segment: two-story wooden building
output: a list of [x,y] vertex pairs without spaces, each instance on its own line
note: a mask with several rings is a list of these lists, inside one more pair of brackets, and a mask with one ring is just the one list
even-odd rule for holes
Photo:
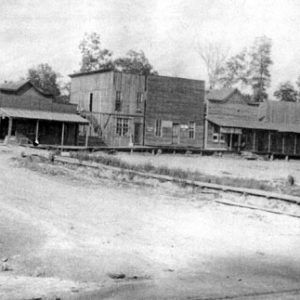
[[126,73],[110,70],[101,70],[87,73],[80,73],[69,75],[72,79],[71,88],[71,103],[77,104],[80,112],[90,120],[92,126],[88,134],[102,140],[105,145],[112,146],[146,145],[153,146],[184,146],[203,147],[204,135],[204,81],[153,75],[146,76]]

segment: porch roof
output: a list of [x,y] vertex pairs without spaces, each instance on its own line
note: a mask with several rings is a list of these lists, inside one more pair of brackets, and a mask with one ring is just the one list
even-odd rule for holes
[[240,128],[249,129],[266,130],[284,132],[300,133],[300,125],[292,124],[273,123],[269,122],[252,121],[248,120],[241,120],[226,118],[207,116],[207,120],[219,126],[223,127]]
[[86,124],[90,123],[87,120],[76,114],[68,113],[63,113],[47,111],[35,110],[20,109],[12,108],[8,108],[4,107],[6,108],[0,108],[0,116],[4,116],[8,117],[26,119],[45,120],[49,121],[66,122],[73,123]]

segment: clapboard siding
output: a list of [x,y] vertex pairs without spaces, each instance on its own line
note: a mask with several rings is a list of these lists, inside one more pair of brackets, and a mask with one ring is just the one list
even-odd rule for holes
[[[147,82],[147,94],[145,120],[145,145],[165,145],[178,144],[182,146],[192,146],[203,147],[204,133],[204,81],[193,80],[160,76],[149,76]],[[168,127],[162,127],[162,136],[155,136],[155,130],[156,120],[169,121]],[[187,128],[189,122],[195,122],[195,138],[189,138],[189,132]],[[173,135],[172,126],[175,123],[179,124],[180,128],[179,134],[179,138],[175,140]]]

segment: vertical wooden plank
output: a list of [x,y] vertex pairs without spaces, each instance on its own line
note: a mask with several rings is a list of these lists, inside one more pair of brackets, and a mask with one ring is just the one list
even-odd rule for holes
[[61,144],[63,147],[64,141],[64,137],[65,125],[63,121],[62,125],[61,140]]
[[35,138],[35,142],[38,143],[38,139],[39,129],[39,120],[37,120],[36,123]]
[[256,132],[257,131],[253,130],[253,151],[255,151],[256,143]]
[[12,117],[9,117],[8,132],[7,136],[8,136],[9,139],[11,136],[12,131],[13,119]]
[[88,125],[86,129],[85,145],[85,147],[88,147],[88,142],[90,127],[90,125]]
[[206,118],[205,119],[205,124],[204,139],[204,149],[208,148],[207,147],[208,135],[208,122]]
[[268,151],[270,154],[271,150],[271,133],[272,132],[268,131]]

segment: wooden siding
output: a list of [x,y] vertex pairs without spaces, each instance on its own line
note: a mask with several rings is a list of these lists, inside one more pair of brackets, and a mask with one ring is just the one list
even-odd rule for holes
[[[204,137],[204,82],[200,81],[160,76],[149,76],[147,82],[147,94],[145,120],[145,145],[165,145],[178,144],[182,146],[192,146],[203,147]],[[162,136],[155,136],[155,128],[156,120],[162,121]],[[195,138],[189,138],[189,133],[187,127],[190,122],[195,122]],[[173,124],[178,124],[180,128],[179,133],[179,138],[175,140],[172,131]],[[164,124],[168,124],[168,126],[163,126]]]
[[[117,72],[109,71],[111,72],[96,73],[72,78],[71,91],[71,103],[78,104],[81,111],[87,111],[86,116],[91,122],[92,126],[90,134],[92,136],[101,138],[106,145],[115,146],[127,146],[132,142],[134,133],[134,123],[137,122],[143,125],[144,105],[144,99],[140,106],[141,110],[137,110],[137,97],[138,93],[142,93],[145,100],[145,77],[140,75]],[[123,136],[116,134],[116,128],[117,118],[128,119],[128,132]],[[120,91],[121,109],[116,111],[116,93]],[[90,94],[93,93],[93,105],[92,112],[89,112],[90,108]],[[84,134],[84,129],[81,127],[81,134]],[[140,133],[143,134],[143,128]],[[143,140],[141,135],[140,140]]]

